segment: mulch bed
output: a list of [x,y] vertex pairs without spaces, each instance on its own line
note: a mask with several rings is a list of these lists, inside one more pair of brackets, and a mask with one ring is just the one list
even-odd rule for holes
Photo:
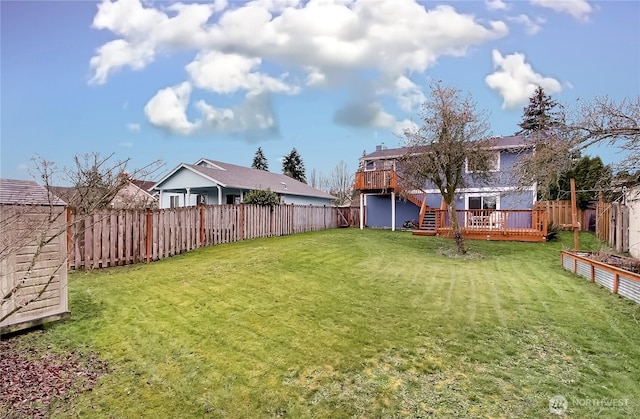
[[605,252],[594,252],[589,255],[589,258],[593,260],[608,264],[615,267],[626,270],[633,273],[640,274],[640,260],[638,259],[615,255]]
[[81,391],[91,391],[99,377],[108,372],[107,364],[94,353],[84,353],[76,351],[61,354],[37,348],[21,345],[19,341],[22,336],[17,336],[9,339],[0,341],[0,417],[13,418],[40,418],[48,416],[51,407],[68,401]]

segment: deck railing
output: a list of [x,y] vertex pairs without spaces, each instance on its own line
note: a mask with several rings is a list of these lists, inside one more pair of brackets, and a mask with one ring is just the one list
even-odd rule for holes
[[[528,240],[544,240],[547,234],[547,214],[545,210],[538,209],[530,210],[490,210],[457,210],[456,214],[462,234],[474,238],[490,238],[497,239],[501,236],[509,236],[515,239],[519,237]],[[451,219],[447,210],[435,209],[430,211],[435,212],[435,233],[445,235],[451,232]]]
[[360,191],[373,190],[396,189],[398,185],[398,180],[396,172],[390,169],[388,170],[362,171],[356,172],[355,181],[355,189]]

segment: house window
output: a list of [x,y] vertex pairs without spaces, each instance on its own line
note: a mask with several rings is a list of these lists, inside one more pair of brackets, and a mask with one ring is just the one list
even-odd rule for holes
[[196,204],[199,205],[206,205],[207,203],[207,196],[203,194],[198,194],[196,197]]
[[374,170],[375,168],[375,162],[370,160],[365,162],[365,170],[369,171],[370,170]]
[[240,195],[226,195],[226,204],[232,205],[236,205],[240,204]]
[[498,195],[481,195],[479,196],[468,196],[468,210],[493,210],[498,209]]
[[394,161],[392,160],[383,160],[380,162],[383,170],[389,170],[394,169]]
[[173,196],[170,196],[170,208],[176,208],[180,206],[180,202],[179,198],[181,198],[177,195]]
[[[481,168],[487,167],[490,172],[496,171],[500,171],[500,152],[494,152],[475,157],[471,156],[466,159],[466,173],[472,173],[481,171]],[[485,159],[487,160],[478,160],[481,158]]]

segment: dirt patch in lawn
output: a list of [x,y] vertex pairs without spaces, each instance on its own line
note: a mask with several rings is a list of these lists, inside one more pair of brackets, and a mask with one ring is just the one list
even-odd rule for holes
[[107,364],[94,353],[86,353],[75,351],[64,353],[54,353],[47,349],[25,345],[20,340],[24,336],[17,336],[0,341],[0,417],[14,418],[33,417],[38,418],[47,416],[52,406],[67,402],[80,392],[85,391],[91,391],[99,377],[107,373]]

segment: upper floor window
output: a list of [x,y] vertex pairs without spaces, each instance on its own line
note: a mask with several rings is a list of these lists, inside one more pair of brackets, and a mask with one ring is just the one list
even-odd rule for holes
[[369,160],[365,162],[364,167],[366,171],[379,170],[389,170],[394,169],[395,165],[393,160]]
[[478,156],[469,156],[466,160],[466,172],[471,173],[478,172],[485,168],[487,168],[489,172],[500,171],[500,152],[496,151]]

